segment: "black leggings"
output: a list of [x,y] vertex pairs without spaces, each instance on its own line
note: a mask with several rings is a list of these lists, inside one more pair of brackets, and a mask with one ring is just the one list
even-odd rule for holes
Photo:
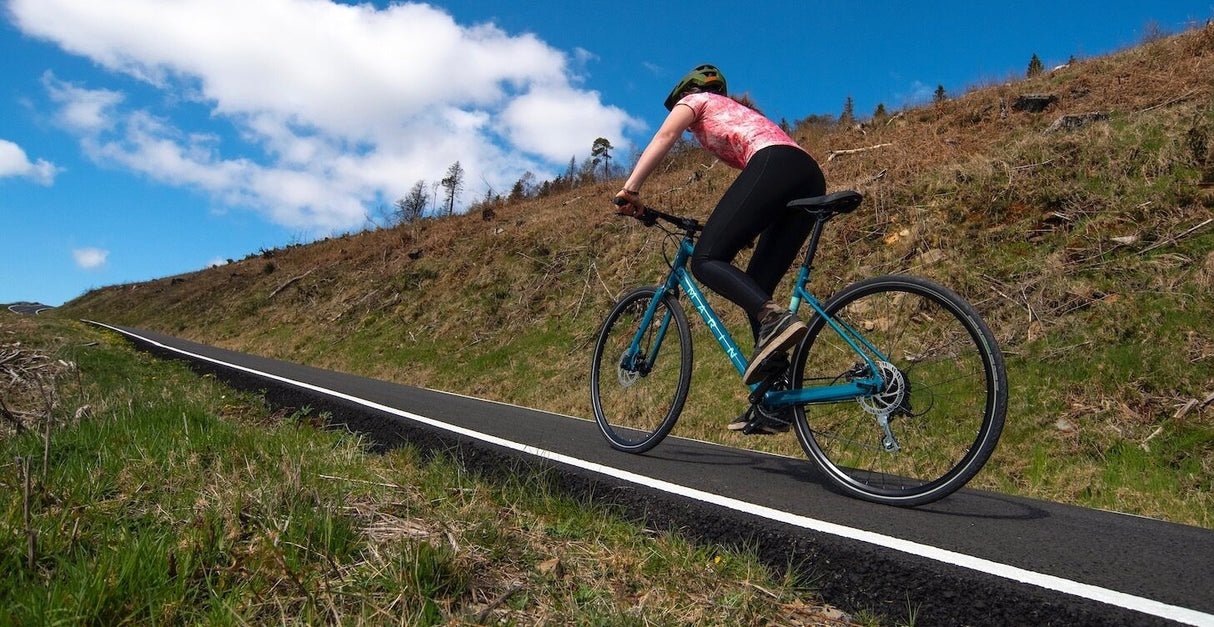
[[[772,299],[772,293],[799,253],[813,226],[813,220],[805,211],[788,209],[786,205],[790,200],[823,195],[826,190],[824,177],[815,160],[797,147],[779,145],[765,148],[756,153],[724,195],[706,222],[691,262],[692,273],[701,283],[743,308],[750,320],[752,331],[757,338],[758,321],[757,315],[764,304]],[[757,237],[756,247],[745,272],[731,265],[737,254]]]

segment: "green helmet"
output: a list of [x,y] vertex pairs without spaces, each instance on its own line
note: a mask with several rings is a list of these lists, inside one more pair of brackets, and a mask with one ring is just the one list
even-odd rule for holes
[[668,110],[672,110],[686,90],[690,88],[697,88],[701,91],[727,95],[727,86],[725,78],[718,68],[707,63],[696,67],[679,81],[666,99],[664,104]]

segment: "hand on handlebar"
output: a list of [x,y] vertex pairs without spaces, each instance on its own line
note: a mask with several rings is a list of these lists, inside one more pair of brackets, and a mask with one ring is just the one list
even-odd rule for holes
[[635,217],[640,217],[644,212],[644,206],[638,193],[629,192],[625,190],[620,190],[613,199],[612,202],[616,207],[617,214]]

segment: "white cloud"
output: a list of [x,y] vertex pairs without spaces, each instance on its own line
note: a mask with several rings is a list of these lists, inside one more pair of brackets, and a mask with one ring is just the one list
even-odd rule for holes
[[105,264],[109,255],[109,251],[95,248],[72,249],[72,254],[78,267],[82,269],[89,270],[99,268]]
[[[468,199],[481,180],[503,191],[526,170],[559,169],[571,155],[585,155],[596,136],[619,142],[626,130],[641,124],[618,108],[605,105],[598,93],[577,88],[577,72],[596,57],[582,48],[565,54],[530,34],[511,35],[491,24],[461,25],[440,9],[425,4],[396,4],[385,9],[320,0],[178,0],[170,3],[157,0],[10,0],[9,14],[20,30],[156,87],[167,97],[157,105],[130,105],[121,92],[71,83],[48,74],[43,80],[64,126],[78,133],[92,158],[139,171],[161,182],[201,188],[224,202],[252,206],[282,225],[330,230],[360,225],[366,206],[404,194],[416,179],[437,179],[457,159],[468,173]],[[222,124],[238,141],[219,142],[183,121],[168,103],[184,101],[210,109],[212,130]]]
[[621,145],[625,128],[641,127],[619,108],[597,105],[596,119],[587,121],[580,112],[586,108],[595,108],[599,100],[599,93],[581,91],[566,86],[538,87],[512,101],[502,114],[506,135],[515,145],[553,161],[586,154],[586,136],[592,140],[602,136],[616,145]]
[[52,72],[48,71],[43,74],[43,84],[53,101],[61,105],[57,118],[63,124],[70,129],[82,132],[97,132],[105,130],[113,125],[112,109],[123,100],[122,94],[104,89],[94,90],[83,89],[57,79]]
[[664,76],[665,70],[660,66],[651,62],[646,61],[641,63],[642,67],[655,77],[659,77]]
[[0,179],[11,177],[24,177],[42,185],[51,185],[60,169],[52,163],[43,159],[39,159],[35,162],[30,162],[24,150],[18,144],[0,138]]
[[894,99],[898,104],[899,107],[910,106],[917,106],[929,101],[934,95],[935,87],[930,86],[918,80],[914,80],[906,91],[902,91],[895,94]]

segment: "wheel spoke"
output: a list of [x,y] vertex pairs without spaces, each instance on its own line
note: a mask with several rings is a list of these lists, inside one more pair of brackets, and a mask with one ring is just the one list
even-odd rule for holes
[[[827,313],[856,330],[889,361],[870,355],[887,387],[861,403],[846,402],[808,406],[796,428],[804,449],[821,464],[829,477],[849,493],[875,501],[899,504],[918,504],[939,498],[966,483],[988,458],[1000,431],[1006,406],[1006,377],[1002,359],[989,332],[969,306],[957,296],[928,281],[906,277],[885,277],[852,285],[826,304]],[[841,382],[839,373],[851,372],[857,363],[867,363],[827,325],[819,321],[812,328],[793,368],[798,388],[823,380]],[[876,419],[878,413],[890,412],[890,428],[900,447],[896,451],[882,447],[883,430]]]
[[[645,329],[640,328],[656,292],[655,288],[642,288],[627,295],[616,305],[601,329],[592,361],[592,404],[600,429],[613,447],[630,452],[642,452],[651,448],[668,434],[682,409],[690,383],[691,361],[691,343],[689,326],[679,304],[669,296],[662,299]],[[639,337],[639,348],[634,349],[633,340]]]

